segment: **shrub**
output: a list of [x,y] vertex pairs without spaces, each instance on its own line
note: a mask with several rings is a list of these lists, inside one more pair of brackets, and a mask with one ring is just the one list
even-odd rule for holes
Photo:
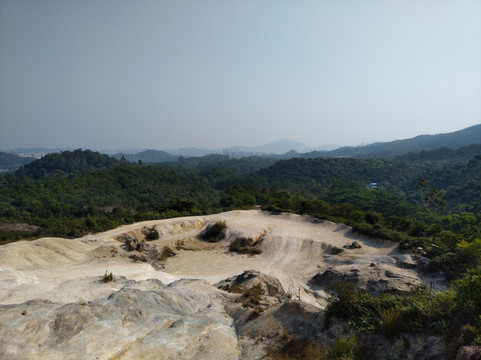
[[456,290],[455,300],[457,305],[461,310],[465,310],[472,313],[474,315],[481,315],[481,267],[476,269],[471,269],[466,273],[464,277],[460,279],[455,281],[454,284]]
[[472,268],[481,265],[481,239],[476,239],[471,242],[467,242],[463,240],[457,244],[457,248],[458,252],[463,264],[465,264],[466,268]]
[[262,253],[262,249],[261,249],[253,244],[253,240],[250,238],[239,237],[234,240],[229,246],[229,251],[235,252],[243,254],[247,254],[254,255]]
[[338,284],[334,286],[338,296],[328,305],[327,316],[338,316],[348,321],[356,330],[382,333],[393,335],[399,331],[405,331],[442,334],[446,331],[447,327],[453,316],[454,306],[454,295],[452,290],[440,291],[433,291],[429,288],[420,286],[407,294],[384,294],[374,295],[355,290],[350,284]]
[[274,350],[270,350],[268,354],[268,359],[279,359],[277,360],[286,359],[329,359],[329,350],[327,346],[323,343],[319,343],[309,338],[295,338],[288,340],[287,336],[285,342],[282,347]]
[[391,336],[395,334],[399,331],[400,326],[400,321],[401,309],[396,307],[390,308],[380,308],[378,311],[381,322],[382,329],[387,335]]
[[336,337],[334,344],[330,351],[331,358],[335,360],[349,360],[353,359],[356,345],[356,337]]
[[155,228],[151,228],[147,234],[146,233],[145,239],[148,240],[158,240],[160,236],[158,230],[155,229]]
[[343,252],[344,250],[341,248],[335,246],[329,245],[328,246],[326,250],[326,253],[333,255],[337,255]]
[[112,272],[109,273],[106,271],[102,279],[104,283],[112,282],[115,281],[115,278]]
[[210,242],[217,242],[224,239],[227,226],[225,221],[218,221],[213,224],[208,225],[205,230],[201,232],[200,237],[203,240]]

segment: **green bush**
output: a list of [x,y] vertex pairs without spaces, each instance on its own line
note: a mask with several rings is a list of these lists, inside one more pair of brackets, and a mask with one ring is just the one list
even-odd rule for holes
[[209,224],[204,231],[201,232],[200,237],[203,240],[210,242],[217,242],[222,240],[225,238],[225,234],[227,227],[226,222],[224,221],[218,221],[213,224]]
[[102,279],[104,283],[112,282],[115,281],[115,278],[112,272],[109,273],[106,271]]
[[151,228],[145,237],[146,240],[150,240],[150,241],[154,240],[158,240],[160,236],[158,230],[155,229],[155,228]]
[[454,282],[454,286],[456,291],[455,300],[458,308],[462,310],[467,311],[474,315],[481,315],[481,266],[475,269],[471,269],[465,274],[463,278],[459,279]]
[[470,242],[463,240],[457,244],[457,250],[461,260],[463,264],[465,264],[466,268],[472,268],[476,267],[481,264],[481,239],[475,239],[474,241]]
[[382,308],[378,310],[379,315],[381,322],[381,328],[387,335],[391,336],[395,334],[399,331],[400,325],[400,321],[401,309],[396,307],[386,309]]
[[452,290],[440,291],[433,291],[428,288],[420,286],[407,294],[382,294],[374,295],[354,290],[353,286],[348,284],[337,284],[334,288],[338,296],[327,306],[327,316],[338,316],[348,321],[358,331],[376,332],[391,335],[404,331],[441,334],[445,332],[454,314],[454,294]]
[[352,360],[354,357],[354,353],[356,345],[356,337],[336,337],[335,341],[330,351],[330,357],[334,360]]

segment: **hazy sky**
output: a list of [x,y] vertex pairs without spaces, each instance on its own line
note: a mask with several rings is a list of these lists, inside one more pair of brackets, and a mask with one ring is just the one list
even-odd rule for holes
[[255,1],[161,0],[0,0],[0,150],[22,147],[62,147],[106,149],[146,148],[164,149],[195,146],[207,148],[260,145],[284,138],[296,140],[311,146],[330,144],[349,145],[455,131],[481,122],[481,1],[445,0]]

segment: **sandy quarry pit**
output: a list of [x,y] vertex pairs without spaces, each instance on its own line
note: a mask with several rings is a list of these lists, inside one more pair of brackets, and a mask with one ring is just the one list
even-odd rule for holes
[[[15,304],[38,298],[65,303],[82,300],[87,301],[120,289],[125,283],[121,281],[105,284],[100,281],[93,282],[92,278],[99,279],[107,271],[118,278],[125,277],[124,281],[157,279],[166,284],[181,279],[203,279],[212,284],[251,269],[276,277],[288,293],[320,308],[325,307],[327,298],[324,291],[308,283],[313,276],[333,267],[340,269],[345,268],[362,270],[376,265],[396,276],[408,279],[413,285],[421,283],[431,284],[434,280],[420,274],[417,270],[399,266],[399,258],[410,254],[399,252],[397,243],[370,239],[352,233],[349,227],[327,221],[316,221],[309,217],[291,214],[273,215],[257,210],[244,211],[232,211],[214,215],[141,222],[77,239],[44,238],[32,241],[21,241],[2,246],[0,250],[0,304]],[[133,261],[120,238],[124,233],[142,239],[142,229],[154,227],[160,232],[160,239],[148,243],[161,247],[166,245],[175,248],[176,255],[165,262],[161,271],[154,268],[151,264]],[[237,237],[263,238],[260,246],[262,253],[258,255],[242,255],[228,251],[228,244]],[[216,221],[225,221],[228,227],[226,239],[216,244],[207,243],[196,238],[205,225]],[[329,254],[329,247],[344,248],[355,240],[362,246],[357,249],[347,249],[336,255]]]

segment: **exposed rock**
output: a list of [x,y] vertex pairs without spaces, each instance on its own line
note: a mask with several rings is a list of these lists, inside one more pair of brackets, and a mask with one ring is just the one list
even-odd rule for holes
[[362,247],[358,241],[353,241],[350,245],[346,245],[342,247],[344,248],[351,249],[358,249]]
[[343,249],[336,246],[328,245],[325,252],[328,254],[333,255],[337,255],[343,252],[344,251]]
[[29,302],[29,313],[19,317],[20,311],[27,304],[0,306],[0,315],[0,359],[93,359],[97,358],[146,359],[237,359],[239,355],[236,336],[232,324],[232,319],[225,313],[223,305],[227,298],[225,294],[202,281],[196,280],[182,280],[158,289],[142,290],[131,287],[127,287],[107,297],[88,302],[71,303],[66,305],[37,301]]
[[241,352],[240,359],[257,359],[266,358],[266,353],[271,349],[276,348],[281,341],[287,337],[293,336],[300,337],[312,337],[316,338],[322,331],[324,324],[324,312],[313,306],[301,301],[287,301],[276,305],[252,317],[252,310],[232,306],[228,307],[229,314],[234,318],[234,324],[238,338],[238,347]]
[[27,232],[34,232],[41,228],[38,226],[25,223],[1,223],[0,226],[0,230],[6,232],[12,232],[16,231]]
[[136,239],[128,238],[125,242],[130,250],[137,252],[128,256],[135,261],[146,262],[150,262],[154,267],[159,268],[163,267],[158,263],[167,260],[169,257],[177,255],[170,247],[166,246],[159,249],[156,245],[149,243],[144,242],[140,242]]
[[397,260],[396,261],[396,262],[399,267],[409,269],[418,269],[422,270],[426,268],[429,264],[430,260],[424,256],[422,256],[419,254],[406,254],[402,255],[397,255],[392,257]]
[[[350,232],[348,227],[327,221],[306,221],[305,217],[292,214],[270,217],[265,213],[253,210],[232,212],[202,217],[157,220],[128,225],[102,233],[71,240],[48,238],[5,245],[0,250],[0,359],[265,359],[269,349],[297,337],[332,346],[337,336],[351,336],[352,327],[341,319],[325,321],[324,309],[330,296],[325,290],[328,285],[339,281],[352,283],[356,288],[375,293],[408,291],[412,286],[423,282],[427,284],[435,277],[421,273],[423,255],[398,252],[396,243],[367,239]],[[387,338],[372,334],[357,341],[373,354],[372,359],[443,359],[441,337],[405,335],[399,338]],[[224,241],[213,244],[198,240],[198,236],[206,224],[227,220],[229,227]],[[238,242],[262,249],[262,254],[254,257],[229,253],[226,248],[236,239],[246,239]],[[156,228],[162,239],[146,243],[147,230]],[[215,287],[201,280],[177,280],[184,277],[216,282],[233,274],[240,274],[219,282]],[[115,281],[104,283],[101,275],[107,270],[115,275]],[[452,352],[447,352],[453,359],[459,346],[468,343],[455,341]]]
[[382,265],[376,265],[371,263],[368,267],[358,267],[354,268],[347,266],[333,268],[329,268],[322,273],[318,273],[308,281],[308,284],[316,288],[328,289],[336,283],[351,283],[357,290],[361,289],[373,294],[384,293],[398,293],[407,292],[411,290],[413,286],[417,284],[416,280],[399,272],[395,272],[394,268],[385,269]]
[[458,351],[456,356],[456,360],[481,360],[481,346],[462,346]]
[[125,240],[125,244],[126,244],[129,251],[139,250],[138,249],[139,244],[140,244],[138,240],[127,236],[127,237]]
[[428,254],[425,251],[422,247],[417,247],[416,249],[416,253],[420,254],[421,256],[425,256]]
[[329,268],[322,273],[319,273],[309,280],[309,283],[315,285],[325,288],[333,285],[338,282],[346,282],[355,285],[359,284],[359,276],[357,272],[352,272],[342,273],[333,268]]
[[249,289],[257,287],[262,291],[261,295],[266,296],[282,296],[286,294],[279,280],[272,276],[266,275],[254,270],[248,270],[239,275],[230,277],[215,284],[216,287],[227,291],[237,291],[236,288],[243,290]]

